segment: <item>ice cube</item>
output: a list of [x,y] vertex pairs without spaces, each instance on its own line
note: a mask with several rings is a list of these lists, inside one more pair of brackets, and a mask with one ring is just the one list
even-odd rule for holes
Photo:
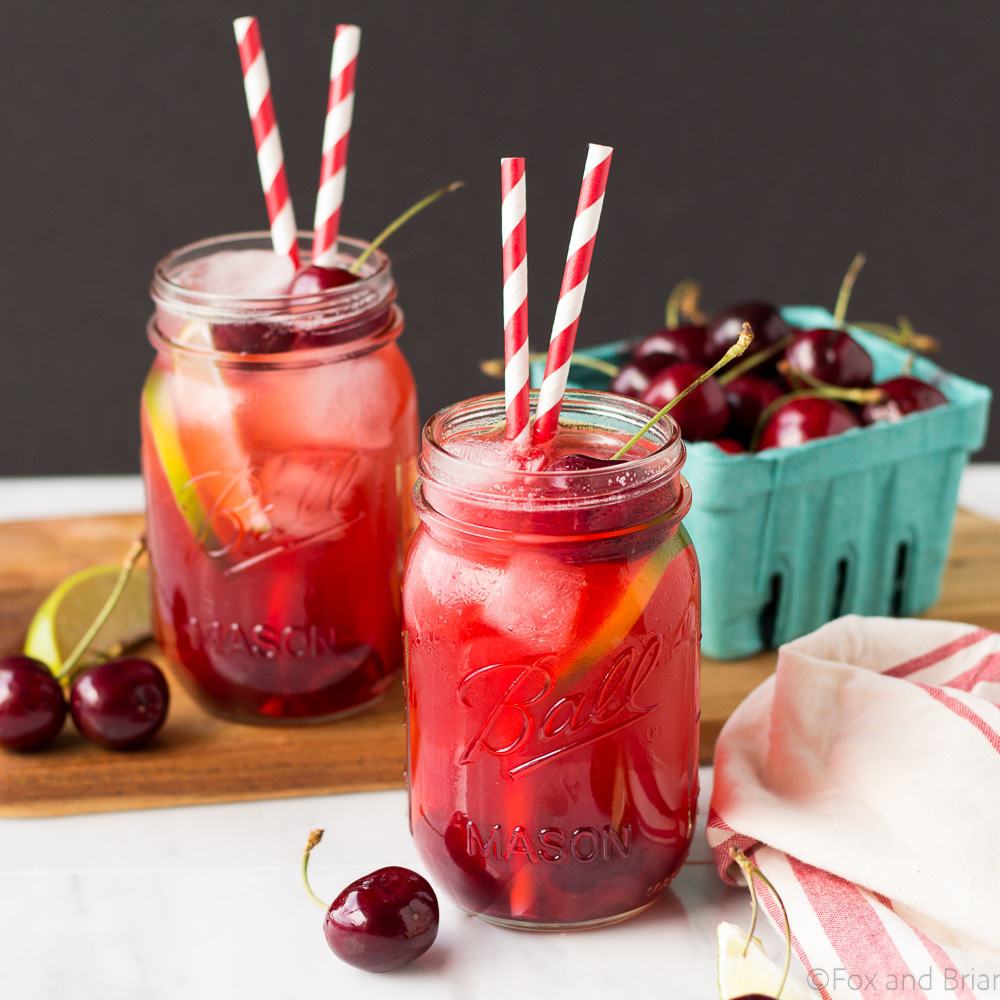
[[575,635],[577,619],[586,582],[586,574],[583,568],[567,564],[545,555],[530,551],[522,551],[514,554],[484,602],[482,620],[501,633],[513,635],[523,646],[536,653],[558,653],[571,645]]
[[512,444],[501,437],[499,431],[495,434],[457,437],[448,441],[446,450],[451,454],[467,462],[503,471],[538,471],[545,467],[546,456],[544,450],[534,445],[523,451],[515,449]]
[[173,280],[189,289],[218,295],[257,298],[280,295],[287,292],[294,277],[295,269],[289,257],[261,249],[221,251],[194,261],[181,270]]

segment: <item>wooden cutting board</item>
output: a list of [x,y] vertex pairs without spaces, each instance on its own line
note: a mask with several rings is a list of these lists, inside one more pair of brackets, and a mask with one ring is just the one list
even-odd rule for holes
[[[20,755],[0,752],[0,817],[37,816],[395,788],[403,785],[404,734],[402,692],[398,685],[376,709],[334,724],[288,727],[245,726],[217,719],[200,710],[180,685],[171,680],[172,704],[169,720],[155,743],[145,750],[124,754],[111,753],[85,742],[69,723],[53,748],[40,754]],[[0,653],[18,649],[33,611],[60,579],[87,565],[120,560],[142,527],[142,517],[133,515],[0,524]],[[931,615],[966,622],[1000,630],[1000,525],[960,512],[942,598]],[[742,698],[773,671],[775,656],[771,652],[737,662],[703,661],[702,760],[710,762],[720,727]]]

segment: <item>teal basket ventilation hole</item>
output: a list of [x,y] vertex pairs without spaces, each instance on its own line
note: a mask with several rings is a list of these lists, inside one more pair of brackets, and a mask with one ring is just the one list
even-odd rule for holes
[[[689,444],[685,474],[693,490],[693,507],[685,521],[702,568],[702,648],[707,655],[721,659],[738,659],[796,638],[845,613],[906,616],[927,610],[938,598],[954,523],[960,477],[970,455],[983,446],[992,392],[986,387],[947,372],[925,358],[916,358],[912,374],[934,384],[947,396],[950,405],[910,415],[898,423],[879,423],[793,448],[753,454],[726,454],[709,441]],[[876,382],[901,374],[908,351],[857,327],[847,329],[872,356]],[[833,325],[832,313],[818,306],[783,307],[782,314],[791,325],[806,329]],[[573,366],[568,383],[571,388],[608,389],[609,377],[589,368]],[[629,358],[629,343],[621,340],[577,352],[618,365]],[[544,362],[532,365],[533,384],[540,384]]]

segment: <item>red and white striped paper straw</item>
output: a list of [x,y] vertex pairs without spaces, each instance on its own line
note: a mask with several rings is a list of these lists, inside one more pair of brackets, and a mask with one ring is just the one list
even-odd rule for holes
[[268,70],[257,18],[248,16],[235,19],[233,25],[242,68],[245,93],[256,149],[260,178],[267,209],[273,247],[276,253],[288,256],[297,270],[299,266],[296,223],[286,175],[283,151],[274,109]]
[[356,69],[362,31],[356,25],[340,24],[336,29],[332,52],[327,112],[324,129],[320,178],[314,218],[313,263],[325,267],[334,266],[345,187],[348,147],[354,102]]
[[524,158],[501,158],[501,218],[505,373],[506,439],[527,442],[530,420],[530,387],[528,317],[528,297],[526,227],[526,179]]
[[557,432],[560,408],[565,390],[596,239],[613,150],[607,146],[590,144],[574,223],[571,234],[557,308],[551,334],[543,380],[539,393],[533,435],[534,443],[543,443],[552,439]]

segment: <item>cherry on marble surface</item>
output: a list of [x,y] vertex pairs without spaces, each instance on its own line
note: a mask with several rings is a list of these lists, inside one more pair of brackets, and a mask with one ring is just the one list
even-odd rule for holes
[[406,868],[392,866],[379,869],[347,886],[329,906],[324,923],[324,931],[329,947],[342,960],[358,968],[372,972],[389,972],[408,964],[430,949],[437,935],[439,922],[438,901],[433,889],[424,877]]

